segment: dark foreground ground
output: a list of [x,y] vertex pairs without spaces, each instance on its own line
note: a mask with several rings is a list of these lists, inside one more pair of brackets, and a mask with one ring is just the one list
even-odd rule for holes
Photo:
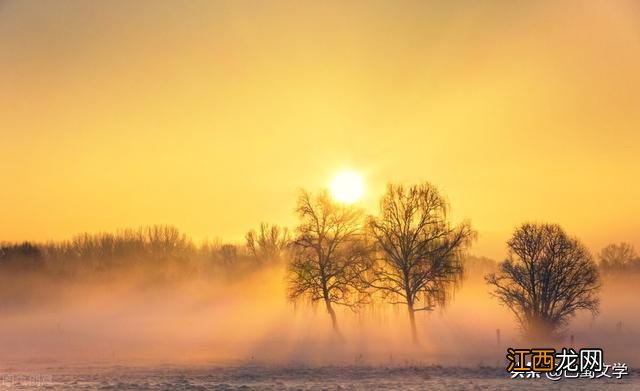
[[586,380],[565,380],[554,382],[547,379],[512,380],[503,369],[477,367],[473,368],[424,366],[385,367],[379,366],[332,366],[318,367],[296,366],[242,366],[185,367],[167,366],[143,367],[103,366],[72,367],[64,366],[42,366],[36,369],[25,370],[15,366],[3,366],[1,370],[0,389],[85,390],[304,390],[506,390],[516,389],[537,390],[640,390],[640,376],[635,372],[619,380],[610,379]]

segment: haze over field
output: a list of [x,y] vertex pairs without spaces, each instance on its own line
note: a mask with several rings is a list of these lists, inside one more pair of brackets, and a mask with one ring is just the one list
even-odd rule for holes
[[[421,345],[412,346],[405,310],[401,308],[379,304],[356,313],[343,309],[337,310],[346,341],[339,344],[332,333],[330,321],[324,309],[303,304],[293,306],[285,299],[281,268],[269,268],[232,283],[224,279],[195,278],[158,284],[147,281],[141,276],[121,276],[117,282],[91,281],[68,283],[64,285],[21,280],[12,297],[6,294],[11,283],[4,278],[2,307],[3,321],[0,326],[1,360],[4,364],[79,363],[98,365],[113,364],[142,365],[164,363],[200,365],[205,364],[389,365],[394,366],[425,364],[504,367],[505,347],[527,345],[521,338],[510,313],[489,296],[486,284],[481,279],[483,268],[476,269],[457,292],[454,301],[443,310],[417,315]],[[636,296],[632,288],[638,281],[618,277],[605,280],[601,315],[594,319],[584,314],[573,321],[569,332],[575,336],[576,347],[603,347],[607,361],[623,361],[632,366],[640,364],[639,348],[640,320],[636,312],[628,310],[637,307]],[[500,345],[496,340],[496,328],[501,330]],[[558,345],[569,346],[568,338]],[[622,321],[622,330],[615,326]]]

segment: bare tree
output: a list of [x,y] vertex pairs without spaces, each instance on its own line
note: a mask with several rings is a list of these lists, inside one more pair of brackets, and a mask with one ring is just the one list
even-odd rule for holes
[[514,313],[525,335],[534,338],[554,337],[578,310],[588,310],[595,316],[598,312],[599,302],[597,294],[599,289],[599,278],[597,268],[588,251],[577,239],[570,238],[558,224],[524,224],[516,229],[511,239],[507,242],[508,250],[508,258],[499,265],[499,271],[487,276],[487,282],[495,287],[494,295],[508,308]]
[[175,227],[166,225],[155,225],[142,228],[142,230],[145,237],[149,252],[151,256],[160,259],[170,259],[181,260],[185,259],[188,252],[193,249],[193,245],[186,235],[182,233]]
[[637,255],[633,246],[627,243],[621,243],[619,244],[610,244],[601,250],[599,254],[600,266],[603,272],[612,272],[633,271],[640,270],[640,259]]
[[353,208],[333,202],[324,191],[314,197],[303,191],[300,196],[296,210],[299,220],[288,266],[288,295],[290,300],[295,301],[303,296],[313,302],[322,301],[331,318],[334,331],[338,337],[342,338],[333,304],[354,308],[367,301],[362,286],[360,276],[367,267],[366,258],[367,251],[362,232],[362,212]]
[[461,257],[475,235],[467,221],[452,227],[448,220],[448,204],[435,187],[428,183],[408,187],[390,184],[380,203],[380,216],[369,218],[369,228],[379,250],[380,257],[373,264],[370,272],[369,285],[382,293],[383,297],[393,304],[402,304],[407,306],[413,340],[418,344],[418,336],[415,319],[415,312],[431,310],[437,305],[444,305],[450,296],[451,288],[461,279],[463,272]]
[[269,225],[265,223],[261,223],[259,229],[249,231],[245,236],[247,248],[250,254],[257,260],[262,263],[279,263],[282,259],[283,254],[290,244],[290,236],[288,230],[275,225]]

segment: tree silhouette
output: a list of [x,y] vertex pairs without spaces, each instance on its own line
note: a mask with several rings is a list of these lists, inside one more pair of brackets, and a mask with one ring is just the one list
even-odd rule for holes
[[610,244],[601,250],[599,254],[600,267],[603,272],[621,272],[636,271],[640,270],[640,259],[637,255],[633,246],[627,243],[621,243],[619,244]]
[[303,191],[300,195],[296,210],[299,220],[299,224],[296,229],[296,236],[292,246],[292,254],[288,266],[288,295],[290,300],[295,301],[303,296],[313,302],[322,301],[331,318],[334,331],[338,337],[342,338],[333,304],[354,308],[366,301],[360,276],[367,267],[367,249],[363,239],[361,222],[362,212],[353,208],[332,201],[325,191],[314,197]]
[[23,269],[26,270],[36,270],[42,266],[43,252],[39,246],[31,242],[26,241],[20,244],[16,244],[0,243],[0,267],[10,267],[15,271]]
[[282,259],[285,250],[289,247],[291,239],[288,230],[275,225],[269,225],[265,223],[261,223],[258,230],[251,230],[245,235],[246,245],[249,252],[259,263],[279,263]]
[[405,304],[408,310],[413,340],[417,343],[418,337],[415,319],[415,313],[419,311],[431,310],[437,305],[444,305],[450,296],[451,289],[462,277],[463,270],[461,257],[475,235],[466,221],[456,227],[451,226],[447,219],[448,204],[435,187],[427,182],[406,188],[401,185],[389,185],[380,203],[380,215],[369,219],[370,232],[375,239],[380,257],[373,263],[368,282],[370,286],[380,291],[385,299],[394,304]]
[[499,272],[487,275],[487,282],[495,287],[494,295],[514,313],[525,335],[536,339],[556,336],[562,327],[566,326],[577,310],[588,310],[595,316],[598,311],[599,301],[597,295],[599,288],[599,278],[596,266],[585,246],[576,239],[569,237],[559,225],[551,224],[524,224],[516,229],[512,237],[508,242],[508,258],[499,265]]

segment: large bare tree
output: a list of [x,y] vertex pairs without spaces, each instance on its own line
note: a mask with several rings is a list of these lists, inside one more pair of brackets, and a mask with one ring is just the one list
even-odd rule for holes
[[599,302],[598,298],[599,278],[596,265],[585,246],[576,239],[569,237],[559,225],[551,224],[524,224],[516,229],[511,239],[507,242],[508,250],[508,258],[499,265],[499,272],[487,275],[487,282],[495,288],[494,295],[515,314],[525,336],[538,339],[558,336],[560,330],[578,310],[588,310],[595,316],[598,311]]
[[413,341],[418,344],[415,312],[431,310],[437,305],[444,305],[452,289],[462,276],[463,269],[461,260],[464,252],[474,237],[474,233],[467,222],[453,227],[448,220],[448,203],[435,187],[428,182],[408,187],[390,184],[381,201],[379,216],[369,218],[369,228],[377,246],[379,255],[372,266],[368,281],[370,286],[380,291],[385,299],[394,304],[406,305],[409,316]]
[[303,191],[299,198],[296,210],[299,220],[288,269],[288,297],[293,301],[304,297],[313,302],[322,301],[331,318],[334,331],[338,337],[342,339],[335,311],[334,305],[341,305],[353,308],[364,303],[366,299],[360,277],[367,266],[367,248],[363,239],[362,226],[362,211],[332,201],[326,192],[322,192],[315,196]]

